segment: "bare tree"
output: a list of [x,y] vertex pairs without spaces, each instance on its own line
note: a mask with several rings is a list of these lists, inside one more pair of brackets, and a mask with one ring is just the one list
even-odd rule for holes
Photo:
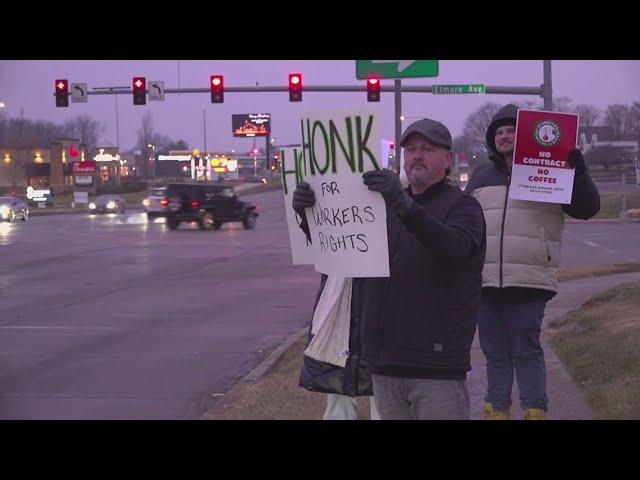
[[478,153],[486,151],[486,133],[493,117],[503,105],[491,102],[487,102],[469,115],[465,121],[462,135],[465,143],[469,148],[471,153]]
[[87,115],[81,115],[65,121],[63,128],[63,135],[73,138],[78,138],[82,144],[84,144],[89,158],[92,158],[96,151],[99,139],[106,129],[105,123],[95,120]]
[[631,120],[630,109],[627,105],[619,104],[615,104],[613,105],[609,105],[605,113],[605,123],[611,127],[614,133],[615,139],[620,140],[631,132]]
[[598,119],[602,113],[598,108],[592,105],[584,104],[577,104],[573,109],[573,113],[576,113],[579,117],[579,123],[581,127],[591,127],[596,125]]
[[557,112],[571,112],[572,110],[570,105],[572,102],[572,98],[565,96],[560,97],[553,97],[553,110]]
[[39,142],[37,137],[34,133],[33,125],[32,121],[21,116],[18,118],[12,118],[8,120],[5,131],[5,146],[16,150],[16,154],[12,156],[7,167],[7,173],[14,189],[18,183],[18,179],[22,177],[27,181],[26,172],[28,160],[27,155],[24,149],[30,146],[37,146]]
[[142,155],[142,159],[140,163],[137,167],[140,173],[143,178],[148,178],[150,173],[150,163],[149,158],[153,153],[153,149],[148,145],[154,145],[153,140],[154,142],[155,137],[153,129],[153,117],[151,112],[148,111],[143,115],[141,127],[137,130],[137,141],[136,146]]
[[189,146],[187,142],[181,139],[176,142],[173,142],[169,145],[167,147],[168,150],[189,150]]
[[637,137],[640,137],[640,101],[636,101],[631,105],[629,113],[629,125],[630,133]]

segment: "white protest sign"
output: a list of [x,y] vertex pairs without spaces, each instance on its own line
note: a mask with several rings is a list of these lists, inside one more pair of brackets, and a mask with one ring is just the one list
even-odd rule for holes
[[306,174],[304,178],[311,186],[316,198],[316,204],[306,212],[311,234],[316,270],[325,274],[346,277],[389,277],[389,267],[385,204],[381,194],[369,190],[363,182],[362,174],[367,171],[381,168],[380,151],[381,139],[377,123],[372,113],[332,112],[307,114],[301,121],[302,149]]
[[301,148],[282,148],[280,152],[282,181],[284,196],[285,211],[289,234],[289,238],[292,256],[293,265],[314,264],[314,257],[313,250],[305,234],[299,227],[300,218],[294,211],[292,206],[293,196],[297,183],[304,179],[304,168],[302,150]]

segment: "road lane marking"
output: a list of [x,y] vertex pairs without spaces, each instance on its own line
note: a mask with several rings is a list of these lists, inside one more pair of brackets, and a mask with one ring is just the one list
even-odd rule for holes
[[0,326],[0,329],[13,329],[18,330],[22,329],[27,330],[31,329],[32,330],[54,329],[65,330],[76,330],[80,329],[93,330],[114,330],[118,327],[104,327],[70,326]]
[[173,318],[177,317],[182,318],[202,318],[202,315],[176,314],[139,314],[131,313],[133,314],[121,313],[114,313],[111,315],[115,317],[138,318],[156,318],[158,317]]
[[603,246],[593,242],[585,240],[579,240],[582,242],[590,246],[595,248],[599,248],[613,255],[619,255],[627,261],[633,262],[637,260],[630,257],[620,253],[607,248]]

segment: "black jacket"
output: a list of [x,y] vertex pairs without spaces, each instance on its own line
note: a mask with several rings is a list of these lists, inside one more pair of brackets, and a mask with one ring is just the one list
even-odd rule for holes
[[485,248],[485,226],[481,207],[473,197],[442,181],[422,194],[414,196],[407,190],[414,200],[410,213],[403,220],[391,209],[387,209],[387,219],[390,265],[390,278],[367,278],[363,307],[364,326],[363,339],[363,355],[370,363],[372,373],[407,378],[450,379],[464,379],[470,367],[470,350],[476,327],[476,312],[479,304]]

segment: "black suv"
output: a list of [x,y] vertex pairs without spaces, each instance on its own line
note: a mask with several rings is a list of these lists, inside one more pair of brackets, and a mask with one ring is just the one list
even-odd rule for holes
[[167,185],[166,196],[160,201],[161,205],[167,207],[165,211],[157,215],[166,217],[168,229],[175,230],[182,221],[197,222],[201,230],[219,229],[224,222],[242,221],[245,229],[252,229],[255,225],[258,214],[256,205],[251,204],[239,200],[232,186],[199,184],[183,184],[177,183]]

